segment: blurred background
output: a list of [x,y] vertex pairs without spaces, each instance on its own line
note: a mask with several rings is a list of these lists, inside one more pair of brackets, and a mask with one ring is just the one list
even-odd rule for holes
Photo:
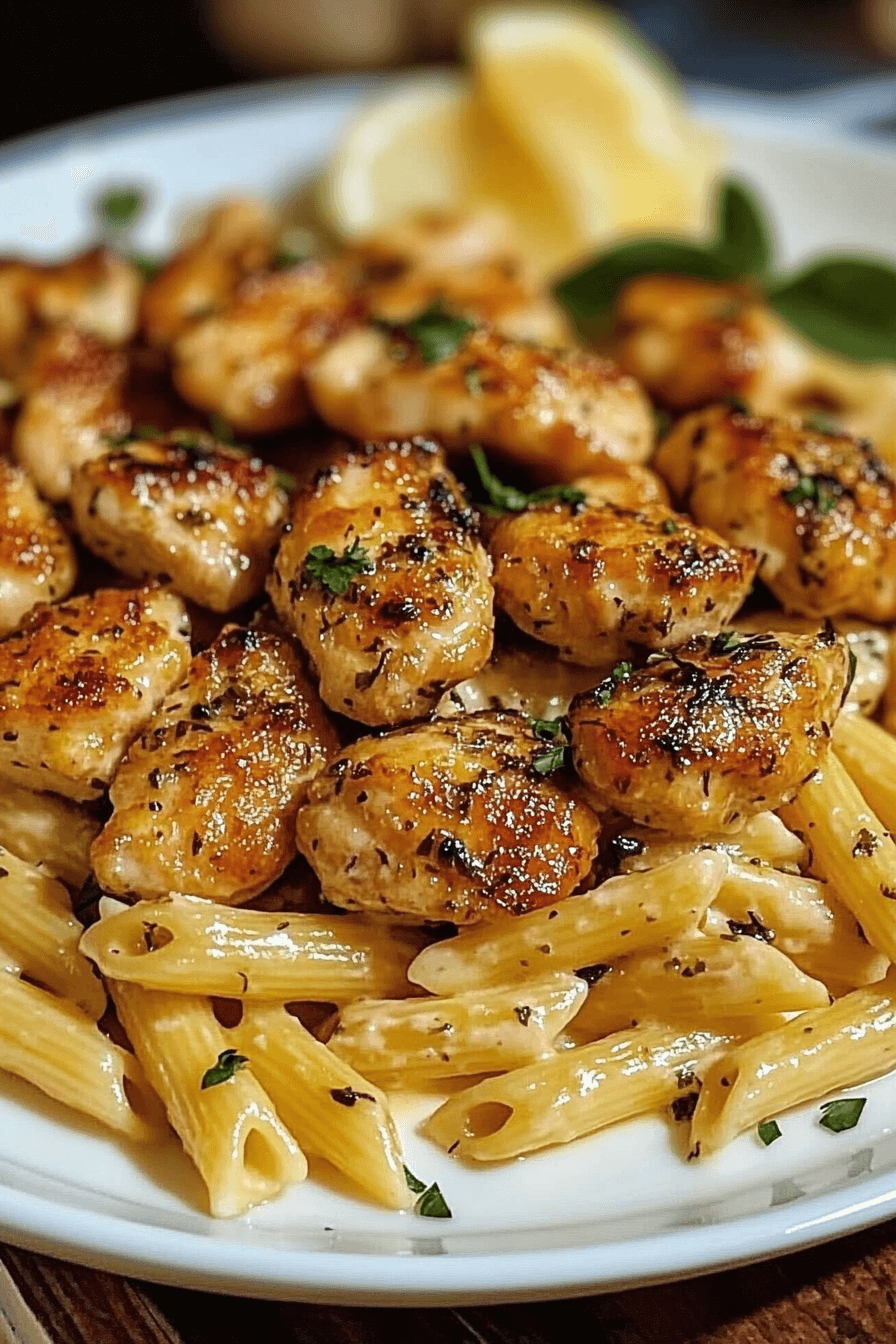
[[[92,0],[85,5],[38,2],[4,7],[4,108],[0,121],[0,140],[96,111],[154,98],[274,76],[364,68],[406,67],[420,61],[449,60],[457,55],[457,36],[472,0]],[[618,6],[689,80],[778,93],[803,90],[896,69],[896,0],[631,0]]]

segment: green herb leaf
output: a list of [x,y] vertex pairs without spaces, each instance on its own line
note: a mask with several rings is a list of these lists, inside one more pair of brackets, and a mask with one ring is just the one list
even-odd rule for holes
[[290,493],[294,492],[297,486],[297,482],[295,476],[284,469],[277,468],[275,475],[276,483],[278,487]]
[[531,492],[524,492],[513,486],[503,484],[494,474],[489,467],[486,456],[480,445],[471,444],[470,453],[483,488],[490,501],[489,513],[521,513],[531,506],[543,503],[560,502],[575,506],[585,502],[585,493],[576,487],[561,484],[541,488]]
[[663,532],[668,535],[673,535],[678,531],[677,524],[674,519],[669,518],[664,521],[662,527]]
[[760,277],[770,269],[773,261],[773,245],[769,229],[758,200],[748,188],[734,180],[727,180],[721,185],[717,199],[717,238],[715,244],[715,256],[731,277]]
[[249,1062],[247,1057],[240,1054],[234,1049],[227,1049],[219,1054],[217,1061],[203,1075],[201,1082],[201,1090],[205,1090],[229,1081],[241,1069]]
[[712,656],[719,656],[727,653],[738,646],[741,637],[738,632],[730,630],[721,632],[712,638],[709,651]]
[[421,1181],[404,1164],[404,1171],[407,1184],[412,1193],[421,1194],[427,1190],[425,1183]]
[[629,241],[609,250],[579,270],[563,278],[557,285],[554,292],[557,299],[576,319],[590,321],[609,317],[618,292],[628,281],[645,274],[685,275],[711,280],[726,280],[731,275],[708,247],[656,236]]
[[455,354],[468,334],[476,328],[477,323],[461,315],[452,312],[438,299],[414,318],[397,323],[381,319],[375,319],[377,325],[393,334],[404,338],[416,347],[424,364],[438,363],[449,358]]
[[233,428],[217,412],[212,412],[209,417],[210,430],[214,438],[219,442],[231,445],[235,444],[235,436]]
[[821,1109],[823,1113],[818,1123],[823,1127],[833,1132],[838,1133],[852,1129],[857,1125],[866,1103],[866,1098],[847,1098],[830,1101],[822,1104]]
[[822,410],[814,410],[803,418],[803,428],[808,431],[821,434],[835,436],[843,434],[843,427],[831,414]]
[[783,1135],[776,1121],[768,1120],[761,1123],[758,1127],[757,1133],[759,1138],[767,1147]]
[[672,418],[669,412],[660,408],[653,408],[654,432],[657,443],[663,439],[670,430],[672,423]]
[[824,483],[816,477],[801,476],[796,485],[791,489],[782,493],[783,500],[792,506],[796,506],[802,503],[811,503],[818,513],[825,515],[834,510],[837,505],[837,496],[825,488]]
[[437,1183],[434,1183],[423,1191],[415,1205],[415,1211],[419,1216],[434,1218],[451,1218],[452,1214]]
[[322,545],[312,547],[305,559],[304,571],[312,580],[316,580],[333,593],[340,596],[345,594],[353,581],[359,574],[373,572],[374,567],[360,541],[356,538],[352,545],[344,550],[341,556],[337,556],[330,547]]
[[140,272],[144,280],[148,282],[154,279],[162,268],[163,264],[161,260],[143,254],[131,252],[127,254],[129,260]]
[[135,434],[131,437],[136,437],[142,440],[155,440],[165,438],[164,431],[154,425],[146,424],[141,424],[135,427]]
[[97,210],[102,221],[110,229],[123,229],[133,225],[145,207],[146,201],[144,193],[136,187],[121,187],[109,191],[97,202]]
[[631,662],[623,661],[615,665],[615,666],[597,689],[597,699],[600,706],[605,707],[609,704],[616,687],[630,676],[633,669]]
[[538,774],[547,774],[563,767],[566,761],[567,751],[567,744],[563,742],[552,747],[542,755],[533,760],[532,767]]
[[768,300],[777,313],[812,342],[857,360],[868,361],[896,359],[896,269],[882,261],[848,256],[832,256],[818,261],[796,275],[777,284],[768,292]]
[[548,720],[533,718],[528,719],[529,725],[538,736],[545,740],[549,740],[561,736],[564,730],[564,719],[560,717],[555,719]]

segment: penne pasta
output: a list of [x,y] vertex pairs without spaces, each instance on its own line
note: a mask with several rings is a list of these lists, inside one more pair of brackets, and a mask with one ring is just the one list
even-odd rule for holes
[[842,715],[835,726],[832,740],[835,753],[860,791],[868,806],[891,834],[896,832],[896,738],[873,721],[858,715]]
[[695,932],[611,964],[591,969],[600,973],[572,1027],[578,1037],[596,1038],[633,1024],[656,1018],[706,1027],[722,1020],[760,1017],[769,1013],[796,1012],[828,1004],[829,994],[823,983],[804,974],[782,953],[757,938],[746,936],[714,936]]
[[245,1005],[242,1021],[232,1034],[257,1076],[305,1152],[319,1156],[346,1175],[378,1203],[394,1209],[410,1207],[414,1199],[408,1187],[397,1130],[385,1096],[350,1065],[315,1038],[280,1005],[253,1003]]
[[588,985],[573,975],[558,973],[516,987],[475,990],[451,998],[361,1002],[342,1008],[337,1025],[328,1043],[330,1050],[385,1087],[410,1086],[433,1079],[511,1070],[554,1054],[554,1040],[581,1007]]
[[686,854],[655,870],[612,878],[593,890],[521,916],[478,927],[424,949],[410,966],[408,977],[434,994],[451,995],[480,988],[538,978],[551,971],[569,971],[618,958],[630,950],[659,942],[698,924],[719,889],[727,867],[724,856],[710,852]]
[[359,997],[399,997],[417,992],[407,980],[407,969],[422,943],[421,935],[358,916],[258,911],[222,906],[200,899],[178,896],[123,908],[92,926],[83,936],[81,949],[107,976],[174,993],[341,1003]]
[[33,792],[4,781],[0,794],[0,844],[25,862],[38,866],[50,876],[61,880],[74,889],[80,888],[90,873],[90,846],[102,828],[101,821],[89,811],[54,794]]
[[501,1161],[580,1137],[647,1112],[659,1113],[694,1083],[694,1072],[731,1039],[712,1031],[683,1031],[665,1026],[648,1026],[619,1033],[597,1043],[558,1053],[552,1058],[482,1082],[449,1098],[423,1125],[423,1132],[442,1148],[479,1162]]
[[22,1078],[56,1100],[98,1120],[125,1137],[141,1141],[159,1140],[165,1133],[164,1116],[136,1058],[105,1037],[93,1020],[73,1005],[19,979],[10,969],[16,959],[4,950],[0,952],[0,1069]]
[[749,818],[740,831],[731,834],[710,836],[697,841],[692,838],[678,838],[667,833],[635,825],[630,826],[610,842],[609,853],[616,859],[620,873],[651,869],[684,855],[711,849],[720,851],[736,861],[747,862],[759,861],[774,868],[798,872],[806,856],[806,845],[789,830],[775,813],[765,811]]
[[711,926],[718,934],[747,930],[769,941],[808,975],[822,981],[834,995],[881,980],[888,969],[888,960],[865,941],[851,913],[838,901],[830,902],[824,883],[787,874],[765,867],[732,863],[708,915],[718,921]]
[[60,883],[0,847],[0,939],[25,975],[59,996],[70,1000],[96,1021],[107,1007],[105,991],[91,964],[78,949],[83,929],[71,912],[68,893]]
[[804,785],[795,801],[781,810],[785,821],[804,836],[809,847],[811,868],[821,878],[830,884],[830,890],[854,915],[870,943],[891,961],[896,961],[896,844],[880,820],[867,805],[859,789],[836,754],[831,751],[820,771]]
[[692,1122],[692,1148],[703,1154],[717,1150],[742,1132],[791,1107],[878,1076],[896,1066],[896,976],[891,972],[881,984],[856,990],[827,1007],[803,1014],[772,1031],[726,1049],[704,1076],[704,1083]]
[[287,1184],[304,1180],[308,1166],[298,1145],[275,1111],[274,1105],[254,1075],[242,1066],[210,1086],[207,1082],[209,1071],[222,1061],[231,1044],[205,998],[146,990],[134,985],[114,982],[110,988],[118,1013],[151,1084],[163,1102],[171,1124],[206,1184],[212,1216],[233,1217],[280,1193]]

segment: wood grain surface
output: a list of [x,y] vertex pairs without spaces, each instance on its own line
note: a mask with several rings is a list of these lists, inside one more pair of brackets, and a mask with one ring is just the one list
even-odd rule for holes
[[505,1307],[420,1310],[335,1308],[252,1301],[147,1285],[0,1245],[0,1344],[417,1344],[424,1333],[428,1344],[896,1344],[896,1222],[827,1245],[759,1265],[681,1283],[570,1301]]

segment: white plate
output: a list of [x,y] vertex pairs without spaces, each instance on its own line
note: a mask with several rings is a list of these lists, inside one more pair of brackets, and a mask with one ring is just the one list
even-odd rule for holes
[[[13,1079],[0,1082],[0,1238],[93,1265],[192,1287],[334,1303],[462,1303],[563,1296],[682,1276],[782,1252],[845,1233],[896,1214],[896,1075],[857,1090],[869,1100],[857,1130],[835,1136],[819,1128],[817,1106],[783,1119],[784,1138],[765,1150],[753,1135],[744,1136],[713,1161],[686,1165],[666,1124],[647,1118],[560,1150],[494,1169],[466,1170],[414,1136],[414,1110],[402,1117],[411,1169],[440,1182],[455,1214],[449,1223],[380,1211],[333,1184],[316,1178],[242,1220],[216,1223],[204,1216],[201,1183],[175,1144],[151,1154],[123,1146]],[[58,255],[86,240],[90,201],[108,182],[140,180],[150,188],[153,203],[138,243],[163,248],[183,212],[229,190],[283,193],[315,168],[369,82],[342,80],[283,85],[189,98],[92,120],[32,137],[0,152],[0,252],[23,249]],[[896,159],[889,148],[850,141],[833,129],[835,102],[797,99],[787,108],[701,94],[701,106],[732,132],[733,169],[756,184],[773,209],[784,255],[791,261],[820,248],[849,246],[884,251],[896,235]],[[896,102],[892,88],[877,86],[846,99],[852,111]]]

